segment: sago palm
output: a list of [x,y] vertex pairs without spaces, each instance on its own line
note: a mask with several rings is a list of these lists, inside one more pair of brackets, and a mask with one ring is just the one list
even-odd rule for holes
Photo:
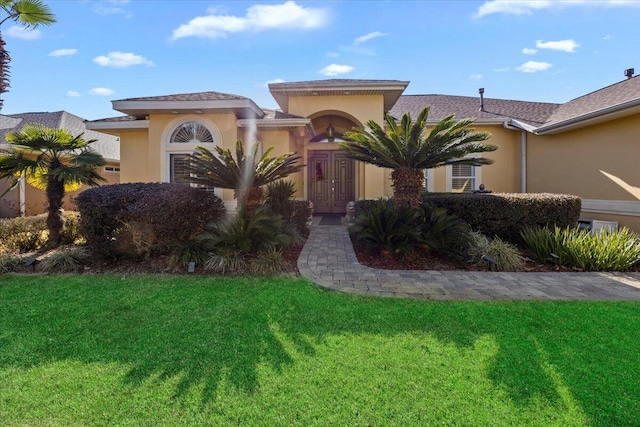
[[[55,17],[51,12],[50,8],[40,0],[0,0],[0,26],[7,21],[12,21],[27,28],[34,28],[40,25],[50,25],[56,21]],[[5,48],[5,44],[0,31],[0,94],[7,92],[9,85],[9,63],[11,59],[9,53]],[[1,111],[3,102],[0,98],[0,109]]]
[[245,154],[243,140],[236,140],[235,159],[231,150],[216,146],[214,153],[203,147],[196,147],[196,152],[191,155],[186,169],[190,173],[190,177],[186,178],[189,182],[204,186],[231,189],[235,190],[234,196],[238,199],[239,206],[254,210],[262,199],[262,186],[301,170],[305,166],[295,164],[302,158],[292,151],[277,157],[269,156],[275,147],[270,147],[258,158],[259,145],[255,144],[248,153]]
[[448,165],[463,164],[478,166],[492,164],[492,159],[465,157],[471,154],[494,151],[498,146],[481,143],[491,136],[485,132],[477,132],[470,126],[476,119],[464,119],[457,122],[453,114],[436,123],[430,131],[426,125],[430,107],[425,107],[413,123],[409,113],[403,115],[399,125],[390,114],[385,115],[386,130],[373,120],[366,123],[369,130],[356,129],[343,135],[347,141],[340,143],[340,148],[345,151],[350,158],[393,170],[392,177],[394,192],[393,198],[397,204],[403,205],[409,202],[415,207],[420,206],[420,194],[424,184],[424,170]]
[[49,244],[54,247],[59,244],[60,235],[64,228],[64,222],[62,205],[65,192],[77,190],[83,185],[95,186],[101,181],[107,181],[97,173],[97,167],[107,164],[105,159],[88,146],[96,140],[83,140],[82,135],[74,136],[66,129],[52,129],[39,125],[30,124],[25,126],[21,132],[12,132],[7,135],[7,141],[12,145],[9,149],[0,151],[0,179],[10,178],[14,187],[23,175],[33,187],[45,190],[48,204],[47,226],[49,231]]

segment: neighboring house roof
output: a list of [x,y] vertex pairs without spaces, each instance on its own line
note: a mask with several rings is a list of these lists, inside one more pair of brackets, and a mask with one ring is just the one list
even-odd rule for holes
[[389,112],[394,118],[400,119],[404,113],[409,113],[414,120],[425,106],[430,106],[429,122],[437,122],[451,114],[455,114],[457,119],[476,117],[478,123],[487,122],[503,122],[507,119],[515,119],[533,125],[540,125],[546,122],[551,114],[559,108],[560,104],[484,98],[484,109],[481,110],[481,102],[479,97],[474,97],[443,95],[402,95],[397,102]]
[[66,129],[76,136],[82,134],[85,140],[95,139],[97,141],[91,144],[91,147],[106,159],[112,161],[120,161],[120,149],[119,138],[114,136],[87,129],[85,125],[84,119],[65,111],[59,111],[57,112],[40,112],[5,115],[0,116],[0,146],[5,142],[7,133],[13,131],[21,131],[26,124],[39,124],[49,128],[61,128]]
[[640,76],[636,76],[587,94],[563,104],[552,114],[544,125],[538,128],[536,132],[546,133],[559,130],[566,127],[600,119],[608,115],[616,114],[620,116],[640,111]]

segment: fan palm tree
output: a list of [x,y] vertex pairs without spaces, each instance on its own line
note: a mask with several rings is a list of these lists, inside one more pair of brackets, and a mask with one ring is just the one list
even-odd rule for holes
[[96,168],[107,163],[105,159],[88,146],[97,140],[85,141],[81,135],[74,137],[67,129],[51,129],[40,125],[28,124],[19,132],[12,132],[7,135],[7,141],[13,146],[8,149],[0,151],[0,179],[11,178],[13,188],[23,175],[33,187],[45,190],[48,204],[47,226],[49,231],[49,243],[53,248],[59,245],[60,235],[64,228],[62,203],[65,192],[77,190],[83,185],[95,186],[101,181],[107,181],[98,174]]
[[[55,17],[51,12],[50,8],[40,0],[0,0],[0,25],[7,21],[12,21],[29,28],[34,28],[40,25],[50,25],[56,21]],[[0,94],[7,92],[9,85],[9,63],[11,59],[9,53],[5,48],[5,44],[0,31]],[[1,111],[3,102],[0,98],[0,109]]]
[[340,143],[340,148],[345,151],[350,158],[381,167],[393,169],[392,176],[394,192],[393,199],[399,205],[405,205],[408,201],[414,208],[421,204],[420,194],[424,184],[424,170],[448,165],[463,164],[478,166],[492,164],[492,159],[464,157],[470,154],[495,151],[498,146],[481,143],[491,136],[485,132],[477,132],[468,126],[476,119],[464,119],[456,122],[454,114],[446,117],[439,122],[429,131],[427,121],[430,108],[426,107],[419,114],[414,123],[409,113],[402,116],[399,126],[391,115],[385,114],[386,130],[373,120],[365,123],[370,130],[358,129],[347,133],[343,136],[347,141]]
[[190,174],[186,181],[203,186],[231,189],[235,190],[234,197],[238,199],[239,207],[253,211],[260,203],[263,197],[262,186],[301,170],[306,165],[297,165],[296,162],[302,158],[294,152],[290,152],[277,157],[269,157],[275,147],[270,147],[258,158],[258,144],[254,144],[249,153],[245,153],[243,140],[236,140],[235,159],[230,149],[224,149],[218,146],[215,147],[215,154],[203,147],[196,147],[196,152],[190,156],[186,169]]

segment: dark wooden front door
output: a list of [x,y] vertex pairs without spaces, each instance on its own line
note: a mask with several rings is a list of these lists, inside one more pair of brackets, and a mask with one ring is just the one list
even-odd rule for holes
[[308,172],[309,199],[314,205],[314,213],[345,213],[347,203],[355,199],[355,164],[353,160],[347,158],[344,153],[337,151],[309,151],[307,166]]

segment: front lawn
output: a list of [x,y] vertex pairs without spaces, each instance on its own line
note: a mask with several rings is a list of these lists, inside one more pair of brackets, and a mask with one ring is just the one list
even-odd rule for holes
[[123,277],[119,276],[0,276],[0,424],[4,426],[132,425],[165,426],[231,425],[264,426],[314,425],[411,426],[442,425],[639,426],[640,420],[640,302],[428,302],[355,297],[318,290],[299,278],[240,278],[176,276]]

